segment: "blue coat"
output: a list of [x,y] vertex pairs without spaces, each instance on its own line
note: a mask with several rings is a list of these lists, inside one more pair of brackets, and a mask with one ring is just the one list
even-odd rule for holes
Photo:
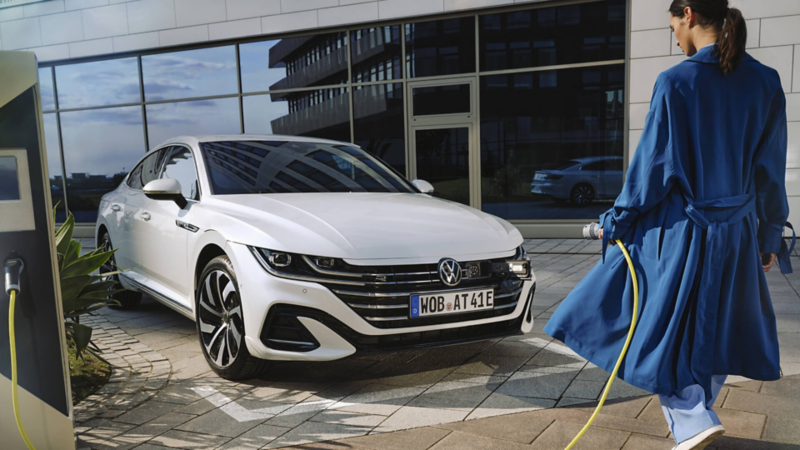
[[780,374],[776,321],[759,253],[779,253],[780,270],[790,273],[789,251],[782,236],[789,211],[785,188],[787,129],[784,93],[777,72],[747,55],[737,70],[725,77],[720,69],[711,45],[699,50],[697,54],[660,74],[656,82],[643,134],[628,171],[625,184],[613,207],[600,218],[604,232],[603,257],[556,310],[543,330],[601,368],[611,372],[625,341],[632,317],[632,286],[626,262],[618,246],[606,247],[608,240],[621,239],[632,255],[640,285],[640,319],[618,377],[636,386],[654,393],[666,394],[699,383],[710,397],[711,375],[739,375],[760,380],[777,380]]

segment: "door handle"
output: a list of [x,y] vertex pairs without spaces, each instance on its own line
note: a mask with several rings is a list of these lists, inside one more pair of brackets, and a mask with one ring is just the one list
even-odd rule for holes
[[115,204],[111,206],[111,210],[117,212],[121,211],[121,207],[119,205]]
[[145,221],[149,221],[151,219],[151,215],[149,213],[145,212],[144,211],[141,215],[142,219]]

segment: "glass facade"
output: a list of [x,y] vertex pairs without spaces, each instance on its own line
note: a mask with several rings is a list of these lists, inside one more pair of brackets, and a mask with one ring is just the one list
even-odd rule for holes
[[[63,220],[67,207],[81,223],[95,222],[99,197],[116,187],[146,151],[172,137],[189,134],[265,134],[310,136],[354,143],[409,178],[427,179],[436,187],[435,195],[474,206],[504,218],[519,221],[587,219],[606,209],[621,188],[623,170],[626,1],[599,0],[554,7],[540,4],[451,18],[410,21],[373,27],[357,26],[341,31],[185,49],[42,67],[39,71],[53,202],[59,204],[58,221]],[[178,154],[174,169],[178,179],[186,159]]]

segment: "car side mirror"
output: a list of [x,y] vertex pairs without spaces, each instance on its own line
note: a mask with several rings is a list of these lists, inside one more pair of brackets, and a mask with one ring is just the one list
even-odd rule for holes
[[432,184],[424,180],[417,179],[412,181],[412,183],[421,193],[426,194],[433,194],[434,188]]
[[180,184],[177,180],[169,178],[164,178],[151,181],[144,186],[144,192],[146,197],[155,200],[160,200],[173,201],[182,209],[187,205],[188,201],[184,198]]

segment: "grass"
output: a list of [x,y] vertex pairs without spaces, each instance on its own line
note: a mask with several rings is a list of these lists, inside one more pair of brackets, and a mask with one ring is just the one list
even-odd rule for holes
[[111,367],[106,363],[98,359],[86,352],[83,353],[83,360],[77,357],[74,347],[69,347],[68,352],[73,405],[76,405],[84,399],[99,390],[109,380],[111,373]]

